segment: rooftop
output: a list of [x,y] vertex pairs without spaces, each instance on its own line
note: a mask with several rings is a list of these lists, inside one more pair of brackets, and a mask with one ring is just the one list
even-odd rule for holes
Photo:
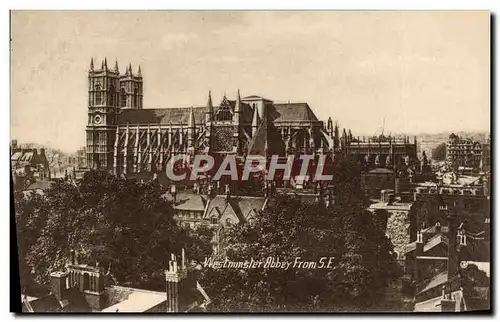
[[102,310],[102,312],[144,312],[166,301],[166,293],[162,292],[157,292],[138,289],[128,288],[123,287],[113,286],[114,289],[119,290],[125,291],[127,295],[123,300]]

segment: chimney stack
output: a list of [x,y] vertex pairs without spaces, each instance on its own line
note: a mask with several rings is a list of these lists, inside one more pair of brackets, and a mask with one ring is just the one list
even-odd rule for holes
[[169,267],[167,271],[165,271],[166,285],[166,295],[167,299],[166,304],[166,308],[167,312],[180,312],[179,303],[181,302],[179,298],[180,292],[183,288],[185,280],[187,276],[187,272],[185,269],[185,253],[183,248],[181,256],[182,260],[181,266],[179,269],[175,255],[171,253],[171,259],[169,262]]
[[72,250],[70,252],[70,264],[75,265],[76,261],[75,260],[75,252],[76,251]]
[[66,299],[67,291],[67,281],[68,273],[66,272],[56,272],[50,274],[51,291],[59,302],[60,302]]

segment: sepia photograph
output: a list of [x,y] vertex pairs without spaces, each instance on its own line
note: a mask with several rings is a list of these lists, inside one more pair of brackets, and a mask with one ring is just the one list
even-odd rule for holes
[[21,314],[44,313],[338,313],[491,313],[491,114],[491,27],[493,19],[490,11],[272,10],[11,10],[10,15],[10,100],[11,250],[10,282],[20,295],[10,299]]

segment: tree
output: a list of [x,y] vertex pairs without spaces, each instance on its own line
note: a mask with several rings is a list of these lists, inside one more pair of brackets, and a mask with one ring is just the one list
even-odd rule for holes
[[[29,222],[37,220],[35,232],[30,232],[31,238],[27,244],[20,247],[36,281],[41,284],[46,283],[51,272],[63,269],[71,249],[77,251],[79,263],[98,264],[105,268],[110,266],[113,275],[120,284],[164,290],[164,270],[168,267],[169,253],[180,253],[181,248],[203,249],[203,244],[195,235],[186,228],[179,227],[173,218],[173,210],[171,204],[162,197],[160,187],[156,182],[143,183],[119,178],[102,171],[87,172],[82,181],[75,184],[64,182],[57,182],[47,190],[43,198],[32,198],[18,204],[28,204],[15,210],[19,212],[18,231],[21,240],[28,234],[27,225],[22,218],[24,214]],[[23,209],[36,206],[37,211]]]
[[446,157],[446,143],[442,142],[444,143],[439,144],[437,147],[432,150],[432,159],[436,160],[437,161],[444,161]]
[[[391,277],[395,275],[395,263],[393,259],[391,245],[385,235],[384,223],[387,219],[373,215],[366,210],[366,201],[360,187],[360,165],[350,159],[344,159],[337,163],[334,169],[335,203],[331,209],[315,202],[306,202],[298,196],[278,196],[269,201],[269,206],[260,214],[248,222],[223,228],[221,232],[223,254],[218,256],[222,261],[226,258],[232,261],[265,260],[270,257],[277,258],[281,261],[294,261],[297,257],[304,261],[316,261],[318,269],[310,269],[291,267],[287,269],[260,268],[250,269],[220,269],[205,267],[202,277],[202,284],[215,296],[213,309],[217,311],[274,311],[278,310],[293,311],[350,310],[364,308],[376,304]],[[334,257],[333,265],[329,268],[319,268],[319,260],[323,257]]]
[[47,220],[47,216],[48,212],[44,209],[45,205],[42,197],[38,194],[34,193],[24,196],[21,192],[17,192],[14,197],[15,217],[17,230],[16,233],[20,275],[21,289],[31,292],[31,293],[36,292],[36,284],[31,275],[31,269],[26,260],[26,256],[30,253],[30,249],[36,244],[37,240],[40,235],[42,227]]

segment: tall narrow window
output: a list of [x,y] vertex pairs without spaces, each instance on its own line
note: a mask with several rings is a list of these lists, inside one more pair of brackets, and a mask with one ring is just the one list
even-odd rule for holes
[[134,106],[135,108],[139,108],[139,94],[138,85],[136,84],[134,88]]
[[122,87],[121,89],[120,96],[121,103],[120,106],[122,107],[126,107],[127,103],[127,98],[125,90],[126,89]]
[[109,92],[109,104],[110,106],[114,106],[115,104],[115,94],[116,96],[115,87],[112,85],[110,85]]
[[102,98],[101,87],[100,83],[97,83],[95,86],[95,104],[97,105],[101,105],[102,101]]

